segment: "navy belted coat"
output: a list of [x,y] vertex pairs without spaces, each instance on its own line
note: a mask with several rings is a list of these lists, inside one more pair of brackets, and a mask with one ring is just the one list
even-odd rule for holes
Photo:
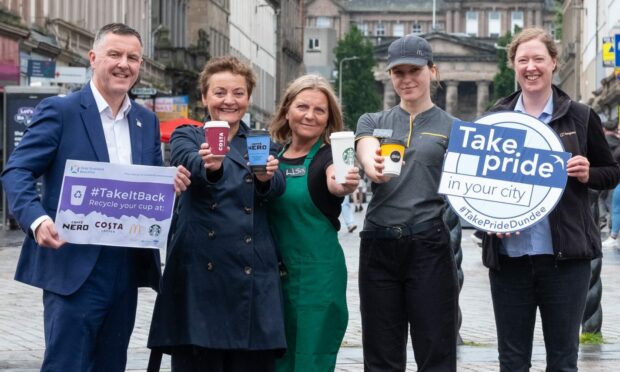
[[169,252],[161,284],[161,291],[156,301],[148,344],[152,348],[159,348],[166,352],[178,345],[194,345],[207,348],[235,350],[282,350],[286,347],[282,306],[282,298],[276,249],[268,224],[266,207],[270,199],[280,196],[285,190],[285,178],[279,170],[268,183],[258,182],[247,165],[246,136],[250,129],[241,122],[238,132],[230,143],[230,151],[226,156],[221,170],[208,176],[197,150],[204,141],[204,130],[189,126],[178,128],[171,136],[171,164],[176,165],[183,164],[191,173],[191,186],[180,196],[176,228],[169,247]]

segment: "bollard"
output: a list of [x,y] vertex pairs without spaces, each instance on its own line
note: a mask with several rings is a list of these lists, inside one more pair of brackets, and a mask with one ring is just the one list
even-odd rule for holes
[[[591,261],[591,275],[584,313],[582,320],[582,333],[600,333],[602,326],[602,309],[601,305],[602,291],[602,283],[600,275],[602,266],[602,258],[596,258]],[[599,210],[598,205],[599,191],[589,190],[590,204],[592,215],[598,227],[599,227]]]
[[[464,280],[464,274],[461,265],[463,258],[463,253],[461,247],[462,230],[460,220],[457,214],[453,211],[451,207],[448,207],[444,213],[443,218],[450,232],[450,243],[451,247],[454,252],[455,260],[457,269],[457,273],[459,288],[459,294],[462,288]],[[462,313],[459,305],[458,310],[457,330],[459,331],[457,335],[457,344],[462,346],[463,341],[460,335],[460,331],[462,321]]]

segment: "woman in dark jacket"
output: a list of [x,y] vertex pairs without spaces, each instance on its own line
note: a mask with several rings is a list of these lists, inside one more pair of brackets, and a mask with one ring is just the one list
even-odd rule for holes
[[178,128],[171,137],[171,163],[184,165],[191,173],[191,187],[179,199],[178,218],[153,316],[148,347],[171,354],[172,371],[213,371],[218,372],[273,371],[275,359],[285,348],[284,322],[277,254],[267,221],[266,208],[270,200],[281,195],[285,187],[285,181],[276,159],[271,155],[264,174],[253,174],[247,164],[246,137],[250,129],[241,120],[249,105],[249,98],[255,85],[255,76],[250,67],[233,57],[222,57],[209,60],[200,77],[203,104],[207,107],[211,119],[227,121],[230,125],[229,152],[224,156],[216,156],[212,154],[202,129],[189,126]]
[[540,311],[547,355],[547,371],[577,371],[577,361],[580,325],[589,284],[591,259],[601,256],[600,234],[589,207],[588,188],[607,189],[614,187],[620,178],[620,171],[612,158],[602,130],[599,116],[588,107],[571,100],[568,95],[551,84],[553,73],[557,67],[557,51],[553,39],[543,29],[529,28],[518,34],[508,48],[509,62],[514,69],[521,90],[499,101],[491,111],[520,111],[538,118],[549,125],[558,134],[566,151],[573,155],[567,164],[568,179],[562,198],[549,216],[537,224],[516,234],[486,235],[483,239],[483,262],[488,267],[498,336],[500,371],[530,371],[532,343],[537,307]]

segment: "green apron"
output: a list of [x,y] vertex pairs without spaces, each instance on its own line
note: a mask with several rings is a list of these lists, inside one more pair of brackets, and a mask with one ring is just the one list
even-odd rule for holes
[[270,223],[287,273],[282,277],[284,299],[287,351],[283,357],[276,362],[277,372],[313,372],[334,371],[337,354],[345,332],[348,321],[348,311],[346,303],[346,288],[347,274],[343,251],[338,240],[337,231],[329,220],[314,204],[308,190],[308,174],[310,162],[321,146],[320,139],[307,155],[303,165],[291,165],[280,163],[280,168],[286,175],[286,189],[284,195],[270,202]]

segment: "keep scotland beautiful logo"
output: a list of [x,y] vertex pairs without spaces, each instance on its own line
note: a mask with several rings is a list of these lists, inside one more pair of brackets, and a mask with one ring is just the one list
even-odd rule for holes
[[564,151],[560,138],[548,125],[529,115],[516,112],[499,112],[482,117],[474,123],[459,121],[454,122],[439,188],[439,193],[447,195],[447,199],[457,214],[478,229],[495,232],[512,232],[522,230],[536,223],[551,212],[561,197],[567,180],[566,164],[571,154]]

